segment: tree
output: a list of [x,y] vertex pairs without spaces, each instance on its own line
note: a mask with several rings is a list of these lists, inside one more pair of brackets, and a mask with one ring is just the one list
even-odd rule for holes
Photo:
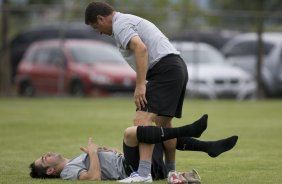
[[[261,14],[265,23],[278,23],[278,21],[280,25],[281,19],[279,16],[280,20],[278,20],[276,14],[275,16],[275,12],[279,12],[282,8],[282,1],[278,0],[270,0],[264,1],[266,0],[260,1],[262,0],[248,1],[240,1],[240,4],[238,1],[234,0],[224,1],[226,0],[212,0],[210,2],[213,9],[224,10],[224,14],[221,18],[221,20],[216,22],[223,22],[224,25],[236,28],[239,25],[235,24],[236,25],[232,24],[234,19],[239,19],[240,24],[240,28],[246,25],[247,29],[250,30],[250,24],[256,21],[258,14]],[[253,24],[253,30],[256,30],[257,26],[257,24]],[[262,2],[263,5],[262,8],[260,7]]]
[[129,13],[142,17],[149,20],[155,24],[167,35],[176,33],[180,30],[184,31],[188,30],[188,26],[194,17],[190,14],[195,10],[196,6],[195,5],[195,1],[179,0],[152,0],[148,1],[132,0],[108,0],[108,2],[114,6],[117,10],[122,12]]
[[142,17],[151,21],[156,24],[158,24],[166,21],[168,17],[167,7],[169,7],[171,2],[170,0],[154,0],[150,1],[130,0],[125,0],[121,1],[118,0],[114,1],[115,7],[117,11],[121,11],[125,13],[129,13]]
[[7,0],[3,0],[1,9],[2,8],[1,13],[2,11],[1,19],[2,17],[1,36],[1,41],[2,47],[0,50],[1,57],[0,64],[0,94],[6,94],[6,95],[10,93],[10,79],[9,81],[10,75],[10,65],[8,57],[9,53],[8,50],[8,11],[6,8],[7,3],[8,5],[8,1]]

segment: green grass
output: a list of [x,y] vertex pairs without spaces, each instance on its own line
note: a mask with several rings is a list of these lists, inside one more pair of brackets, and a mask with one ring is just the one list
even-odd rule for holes
[[[28,164],[47,151],[53,151],[63,153],[66,157],[70,158],[80,153],[79,147],[86,145],[89,136],[93,137],[94,142],[102,145],[121,149],[123,132],[125,128],[131,125],[134,112],[134,104],[131,98],[86,98],[82,99],[58,98],[38,98],[30,99],[8,98],[0,98],[0,183],[10,184],[15,183],[44,183],[48,184],[59,183],[94,183],[90,182],[53,180],[36,180],[29,177]],[[235,134],[239,135],[239,140],[237,145],[233,150],[213,159],[209,157],[204,153],[190,152],[177,152],[177,170],[182,171],[196,168],[200,174],[204,184],[267,184],[281,183],[282,155],[282,100],[252,101],[212,101],[190,100],[186,99],[184,106],[182,119],[175,119],[174,126],[179,126],[196,119],[205,113],[209,114],[209,127],[200,139],[207,140],[213,140],[223,138]],[[108,181],[100,183],[114,183]],[[159,181],[158,183],[164,183],[164,181]]]

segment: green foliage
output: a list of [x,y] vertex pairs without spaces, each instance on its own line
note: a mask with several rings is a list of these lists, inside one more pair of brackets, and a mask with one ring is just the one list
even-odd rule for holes
[[[279,30],[279,25],[282,17],[279,15],[273,13],[276,12],[280,12],[282,8],[282,1],[278,0],[263,0],[247,1],[227,0],[229,1],[223,0],[210,0],[210,4],[213,9],[220,10],[219,15],[213,16],[207,18],[207,22],[214,26],[219,27],[227,27],[230,29],[246,31],[256,31],[258,22],[264,20],[264,24],[268,26],[264,28],[267,31],[272,31]],[[263,14],[261,13],[266,13],[262,19]],[[227,11],[232,10],[229,12]]]
[[[94,183],[87,182],[52,180],[39,180],[31,179],[28,175],[29,171],[28,164],[47,151],[54,151],[59,152],[70,158],[80,153],[79,147],[87,144],[88,137],[92,137],[95,142],[101,145],[122,149],[123,130],[127,127],[132,125],[132,121],[135,110],[132,98],[105,98],[101,99],[95,98],[72,99],[66,98],[35,98],[31,99],[7,98],[0,98],[0,143],[1,147],[0,158],[0,183],[20,183],[24,184],[41,183],[51,184],[64,183]],[[216,158],[209,158],[205,153],[189,152],[177,152],[177,170],[182,171],[196,168],[200,174],[204,184],[224,184],[245,183],[268,184],[279,183],[282,179],[280,172],[282,163],[281,158],[282,152],[281,143],[282,135],[281,112],[282,100],[272,101],[212,101],[188,100],[184,102],[183,119],[175,119],[173,126],[179,126],[193,121],[205,113],[209,114],[208,128],[202,136],[201,140],[215,140],[235,134],[239,135],[239,141],[234,149]],[[98,183],[116,183],[107,181]],[[166,181],[159,181],[154,183],[163,183]]]
[[[61,1],[53,0],[28,0],[28,3],[31,4],[55,4]],[[62,3],[64,0],[61,0]]]
[[213,0],[211,2],[213,6],[218,8],[219,9],[238,10],[251,10],[253,11],[260,10],[260,3],[262,3],[264,8],[264,10],[271,11],[280,11],[282,7],[282,1],[278,0],[264,0],[246,1],[242,1],[238,2],[237,0],[228,0],[230,1],[222,0]]
[[117,11],[120,11],[124,13],[129,13],[142,17],[151,21],[156,24],[161,23],[167,20],[169,14],[167,11],[170,5],[170,1],[168,0],[158,0],[150,1],[130,0],[125,0],[123,1],[115,1],[114,5],[117,9]]

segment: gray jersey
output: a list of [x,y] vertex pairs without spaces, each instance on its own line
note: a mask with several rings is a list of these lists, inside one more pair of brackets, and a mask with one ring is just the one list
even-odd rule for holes
[[119,49],[121,53],[130,66],[136,71],[135,59],[132,51],[128,48],[128,44],[131,38],[135,36],[139,36],[146,46],[148,51],[148,55],[149,69],[153,67],[161,58],[169,54],[175,54],[179,55],[179,52],[175,48],[169,41],[167,37],[152,23],[142,18],[133,15],[120,13],[121,12],[116,12],[113,18],[113,35]]
[[[117,180],[122,179],[127,177],[123,165],[123,155],[119,154],[116,154],[111,151],[99,151],[98,154],[101,170],[101,176],[102,180]],[[89,168],[90,164],[90,160],[87,154],[82,154],[78,156],[69,161],[63,169],[60,175],[61,179],[77,180],[79,177],[82,171],[87,171]]]

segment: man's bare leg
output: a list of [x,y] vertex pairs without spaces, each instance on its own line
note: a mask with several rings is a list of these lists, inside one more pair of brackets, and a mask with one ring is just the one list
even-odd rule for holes
[[[154,146],[153,144],[139,143],[139,149],[140,159],[138,171],[141,175],[147,173],[149,174],[151,171],[151,163]],[[139,125],[146,126],[152,125],[152,123],[156,116],[156,114],[142,111],[136,111],[135,117],[134,120],[134,125],[137,126],[141,126]]]
[[[172,139],[170,140],[164,141],[165,153],[165,163],[168,170],[175,170],[175,165],[176,147],[176,139]],[[161,116],[157,116],[155,119],[156,124],[159,126],[166,128],[171,128],[172,126],[172,117]]]

